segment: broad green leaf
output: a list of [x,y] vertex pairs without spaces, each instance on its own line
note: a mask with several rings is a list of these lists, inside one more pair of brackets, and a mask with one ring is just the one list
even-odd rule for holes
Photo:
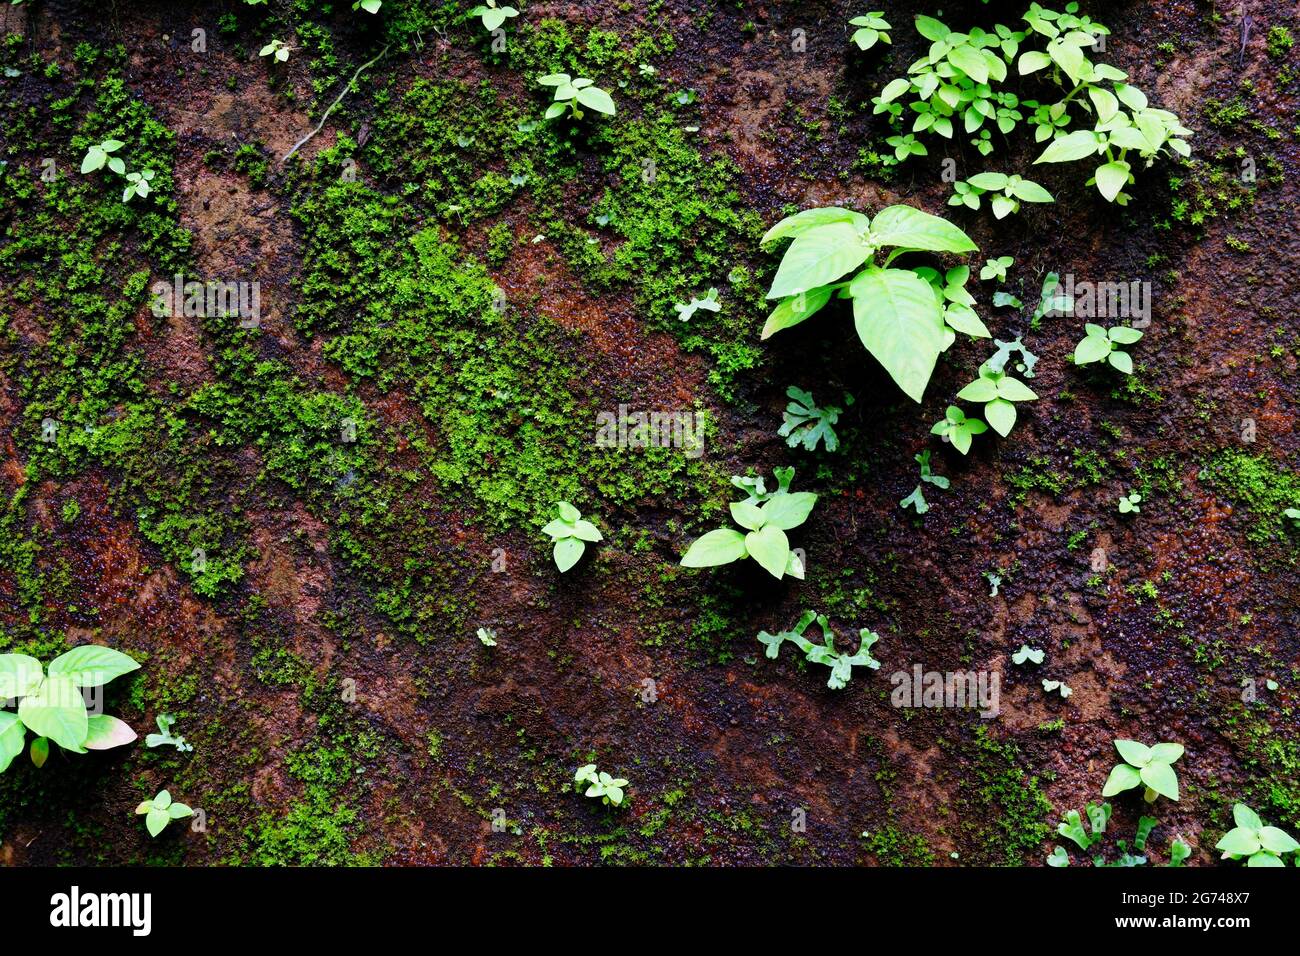
[[1247,828],[1251,830],[1257,830],[1263,827],[1263,823],[1259,816],[1250,808],[1244,804],[1238,803],[1234,805],[1233,811],[1234,821],[1238,827]]
[[751,532],[745,536],[745,547],[749,555],[773,576],[779,579],[784,575],[788,562],[790,550],[788,540],[784,531],[774,525],[767,525],[757,531]]
[[781,238],[795,237],[807,232],[817,226],[835,222],[847,222],[854,225],[860,230],[865,230],[869,224],[868,217],[860,213],[839,207],[818,207],[804,210],[782,219],[767,231],[760,241],[760,245],[765,246]]
[[1113,351],[1108,355],[1108,360],[1111,366],[1124,373],[1131,375],[1133,372],[1133,365],[1131,357],[1128,353],[1121,351]]
[[1277,868],[1285,866],[1284,862],[1274,855],[1265,851],[1261,851],[1251,856],[1247,862],[1247,867],[1268,867]]
[[1078,130],[1052,141],[1034,163],[1061,162],[1076,161],[1096,154],[1099,150],[1099,140],[1097,134],[1089,130]]
[[766,517],[763,511],[750,500],[729,503],[729,508],[732,516],[736,523],[750,531],[757,530],[766,523]]
[[1109,201],[1113,201],[1127,183],[1129,177],[1130,167],[1127,162],[1119,161],[1112,161],[1099,166],[1095,171],[1096,183],[1099,191]]
[[1008,175],[997,172],[983,172],[970,177],[967,182],[980,189],[991,191],[998,191],[1004,189],[1008,183]]
[[829,288],[824,287],[797,294],[780,302],[768,318],[761,333],[761,339],[766,339],[777,331],[799,324],[825,306],[830,300],[832,293]]
[[1108,338],[1101,336],[1088,335],[1077,344],[1074,356],[1075,364],[1085,364],[1102,360],[1110,354],[1112,346]]
[[584,541],[591,542],[598,542],[602,540],[602,534],[591,522],[584,520],[579,520],[573,524],[574,532],[574,536]]
[[911,88],[911,81],[906,78],[896,78],[886,85],[882,90],[880,96],[881,103],[888,103],[908,92]]
[[1151,761],[1151,749],[1139,742],[1131,740],[1115,740],[1114,745],[1121,756],[1127,763],[1136,767],[1143,767]]
[[1109,797],[1119,793],[1136,787],[1142,782],[1139,770],[1127,764],[1118,764],[1112,770],[1102,791],[1102,797]]
[[957,46],[950,51],[947,57],[949,61],[977,83],[987,83],[989,76],[988,63],[980,50],[965,44]]
[[927,39],[936,42],[944,40],[951,32],[941,21],[928,16],[918,15],[915,19],[915,27],[920,34]]
[[0,710],[0,772],[6,770],[14,758],[20,755],[24,749],[26,728],[15,713]]
[[565,73],[557,73],[544,76],[539,78],[537,82],[541,85],[546,86],[553,86],[557,87],[571,84],[571,78],[569,74]]
[[1076,85],[1080,81],[1084,64],[1084,56],[1079,47],[1062,39],[1057,39],[1048,44],[1047,54],[1056,62]]
[[547,535],[554,539],[576,536],[575,529],[575,525],[558,518],[552,520],[542,529],[542,533]]
[[1016,211],[1017,205],[1015,200],[1002,194],[998,194],[991,197],[991,207],[996,219],[1001,219]]
[[138,737],[130,726],[118,718],[107,715],[97,715],[88,717],[88,733],[83,745],[88,750],[105,750],[131,743]]
[[32,762],[38,769],[42,768],[48,759],[49,753],[49,738],[41,736],[34,738],[30,746],[30,758]]
[[1300,850],[1300,844],[1281,829],[1270,826],[1264,826],[1258,832],[1259,840],[1264,849],[1279,854]]
[[1051,65],[1052,61],[1048,54],[1038,51],[1025,51],[1019,58],[1017,66],[1020,74],[1025,75],[1045,68]]
[[38,659],[22,654],[0,654],[0,700],[10,700],[28,695],[38,687],[44,678],[44,671]]
[[1216,844],[1215,849],[1234,855],[1248,856],[1261,850],[1261,843],[1255,830],[1239,827],[1230,831]]
[[1185,750],[1183,745],[1179,743],[1158,743],[1150,748],[1150,761],[1168,764],[1172,764],[1183,756]]
[[1177,778],[1174,770],[1170,765],[1162,763],[1150,763],[1140,770],[1141,779],[1144,784],[1161,795],[1175,801],[1179,799]]
[[991,334],[986,326],[970,306],[958,303],[949,306],[943,312],[943,321],[953,329],[974,338],[991,338]]
[[68,676],[51,674],[37,691],[21,700],[17,714],[33,733],[53,740],[65,749],[79,753],[84,752],[83,743],[88,733],[88,716],[84,701],[75,683]]
[[773,495],[761,508],[765,524],[784,530],[788,530],[798,527],[806,521],[817,500],[817,494],[808,492],[780,492]]
[[1022,179],[1010,185],[1010,194],[1023,201],[1041,203],[1054,202],[1054,197],[1040,185],[1031,181]]
[[691,544],[679,564],[684,567],[709,567],[731,563],[747,556],[744,534],[733,529],[724,528],[708,532]]
[[1108,330],[1107,335],[1110,340],[1119,344],[1131,344],[1135,343],[1143,337],[1143,331],[1127,326],[1114,326]]
[[193,810],[188,805],[181,803],[173,803],[168,809],[168,814],[170,819],[179,819],[193,816]]
[[904,392],[915,401],[920,402],[944,343],[942,313],[930,285],[910,270],[870,269],[860,274],[850,285],[856,329],[863,344],[881,364]]
[[614,102],[608,93],[595,86],[589,86],[579,90],[577,94],[577,101],[585,106],[607,115],[615,115],[616,109]]
[[1001,436],[1006,437],[1014,426],[1017,416],[1016,406],[1012,402],[1001,399],[996,399],[985,405],[984,414],[988,424]]
[[146,816],[146,826],[147,830],[152,837],[156,837],[166,827],[170,817],[167,809],[160,809],[155,806],[149,810]]
[[1144,110],[1148,105],[1147,97],[1136,87],[1127,84],[1116,83],[1114,89],[1120,101],[1133,110]]
[[1015,402],[1036,400],[1039,396],[1017,379],[1009,377],[1004,377],[997,382],[996,390],[999,397]]
[[981,377],[963,388],[957,395],[958,399],[975,402],[987,402],[992,401],[998,397],[998,389],[996,383],[990,379]]
[[557,509],[561,519],[567,523],[572,524],[580,519],[581,515],[579,509],[566,501],[561,501],[557,503]]
[[114,649],[99,645],[84,645],[72,649],[56,658],[49,665],[48,672],[51,677],[58,675],[71,680],[77,687],[93,687],[105,684],[119,676],[138,669],[140,665],[128,655]]
[[1112,118],[1118,110],[1118,101],[1112,93],[1100,87],[1090,86],[1088,90],[1088,95],[1094,106],[1099,122],[1105,122]]
[[553,559],[559,571],[563,573],[573,567],[582,556],[585,551],[585,543],[577,537],[568,537],[556,541],[553,550]]
[[906,205],[895,205],[884,208],[871,222],[870,231],[871,241],[877,246],[894,246],[927,251],[959,253],[977,251],[978,247],[962,230],[946,220]]
[[855,226],[846,222],[834,222],[820,225],[797,237],[786,251],[767,295],[769,299],[782,298],[832,283],[860,265],[868,258],[869,250]]

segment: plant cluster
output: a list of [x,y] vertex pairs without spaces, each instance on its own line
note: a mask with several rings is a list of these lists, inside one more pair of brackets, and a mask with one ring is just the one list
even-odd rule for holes
[[[1089,803],[1085,809],[1088,828],[1084,828],[1084,817],[1076,810],[1068,811],[1056,831],[1059,836],[1072,842],[1085,853],[1103,840],[1111,815],[1111,806],[1108,802],[1097,805]],[[1092,857],[1093,865],[1099,867],[1132,867],[1145,865],[1149,860],[1143,855],[1152,832],[1160,822],[1154,817],[1142,816],[1137,823],[1131,853],[1127,841],[1121,838],[1115,841],[1121,855],[1114,861],[1109,863],[1100,852]],[[1170,844],[1168,867],[1180,867],[1191,854],[1190,845],[1176,837]],[[1070,865],[1069,853],[1059,844],[1046,861],[1050,867],[1063,867]]]
[[1245,860],[1248,867],[1285,867],[1282,856],[1300,851],[1300,843],[1280,828],[1264,825],[1257,813],[1243,803],[1236,803],[1233,809],[1233,815],[1236,826],[1225,834],[1216,845],[1214,849],[1222,851],[1222,859]]
[[767,494],[763,480],[733,477],[732,484],[748,492],[746,499],[729,504],[730,514],[744,532],[729,528],[721,528],[706,533],[691,544],[680,561],[681,566],[695,568],[723,565],[750,557],[775,578],[781,579],[785,574],[803,580],[804,568],[800,557],[791,550],[786,533],[805,522],[817,500],[817,495],[810,492],[789,492],[795,469],[785,468],[773,471],[779,483],[776,491]]
[[[804,652],[806,660],[812,663],[828,666],[831,670],[827,683],[828,689],[839,690],[846,686],[851,678],[853,668],[860,666],[875,670],[882,666],[871,654],[871,648],[879,639],[878,635],[865,628],[859,631],[860,644],[857,652],[853,655],[837,652],[834,645],[834,635],[826,616],[811,610],[806,610],[792,629],[773,635],[764,630],[756,637],[765,647],[765,657],[776,660],[783,642],[789,641]],[[804,633],[814,620],[822,632],[823,644],[816,644],[804,637]]]
[[151,191],[155,173],[151,168],[127,173],[124,159],[114,155],[126,144],[120,140],[109,138],[88,147],[80,167],[80,173],[87,174],[105,168],[125,178],[128,181],[123,193],[122,202],[129,202],[134,196],[147,197]]
[[152,798],[140,803],[134,812],[138,815],[144,815],[146,828],[151,837],[157,837],[168,825],[173,820],[187,818],[193,816],[193,811],[188,805],[173,801],[169,791],[161,790]]
[[626,779],[613,777],[609,773],[597,770],[597,765],[589,764],[581,767],[575,772],[574,782],[580,791],[587,784],[584,795],[590,798],[600,799],[604,805],[620,806],[624,798],[624,790],[630,782]]
[[609,93],[594,85],[594,81],[583,77],[572,78],[567,72],[542,76],[537,82],[542,86],[554,88],[553,101],[544,114],[544,119],[552,119],[560,116],[568,110],[574,118],[580,120],[586,115],[580,107],[584,106],[606,115],[615,115],[616,107]]
[[[992,211],[997,220],[1019,211],[1022,202],[1044,203],[1055,202],[1054,197],[1041,185],[1016,175],[1011,175],[995,172],[982,172],[965,180],[954,182],[954,193],[948,200],[949,205],[964,205],[977,211],[981,206],[981,197],[988,193]],[[1005,267],[1001,275],[1005,279]],[[987,278],[981,271],[981,279]]]
[[558,515],[542,529],[543,533],[551,537],[553,544],[553,561],[562,574],[574,566],[583,556],[588,542],[594,543],[603,540],[600,531],[589,521],[583,519],[578,509],[566,501],[559,501],[556,506]]
[[1117,346],[1135,344],[1144,334],[1139,330],[1126,326],[1115,326],[1108,329],[1088,322],[1085,326],[1086,335],[1077,345],[1073,355],[1073,361],[1078,365],[1107,361],[1111,366],[1130,376],[1133,372],[1133,363],[1130,355]]
[[1112,770],[1102,791],[1102,797],[1109,797],[1142,785],[1145,789],[1144,800],[1152,804],[1160,795],[1174,801],[1179,800],[1179,789],[1177,777],[1171,765],[1184,755],[1184,746],[1177,743],[1159,743],[1150,747],[1133,740],[1115,740],[1114,744],[1122,759]]

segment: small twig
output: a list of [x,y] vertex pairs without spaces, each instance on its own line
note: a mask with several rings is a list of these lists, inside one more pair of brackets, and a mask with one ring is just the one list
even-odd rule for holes
[[386,55],[390,47],[386,45],[376,56],[359,67],[334,101],[326,110],[316,128],[301,139],[281,158],[280,163],[285,162],[303,146],[320,132],[334,108],[341,102],[347,92],[356,81],[362,72],[372,66]]

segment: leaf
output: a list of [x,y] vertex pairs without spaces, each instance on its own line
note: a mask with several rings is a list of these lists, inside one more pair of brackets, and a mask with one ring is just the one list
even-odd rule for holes
[[852,297],[856,330],[865,347],[877,359],[903,391],[915,401],[920,402],[944,344],[942,313],[929,284],[909,270],[869,269],[854,279],[849,288]]
[[565,109],[565,104],[561,102],[553,102],[547,109],[544,114],[544,118],[548,119],[552,119],[564,113]]
[[1169,764],[1161,763],[1151,763],[1141,769],[1140,774],[1142,782],[1147,786],[1158,793],[1176,802],[1179,798],[1178,784],[1175,772]]
[[1072,43],[1057,39],[1048,44],[1047,54],[1056,62],[1076,85],[1080,82],[1084,61],[1084,57],[1080,48]]
[[1023,201],[1039,203],[1045,203],[1054,202],[1054,197],[1040,185],[1031,181],[1022,179],[1017,182],[1009,184],[1009,191],[1017,198]]
[[984,414],[988,424],[999,434],[1004,437],[1008,435],[1015,423],[1017,415],[1017,411],[1014,404],[1003,399],[997,399],[985,405]]
[[1122,351],[1112,351],[1108,357],[1109,363],[1118,370],[1126,374],[1133,374],[1133,363],[1130,355]]
[[583,520],[579,520],[573,524],[573,536],[587,542],[598,542],[602,540],[602,533],[589,521]]
[[769,316],[762,330],[761,339],[766,339],[776,332],[800,323],[818,311],[828,303],[832,293],[829,288],[824,287],[797,294],[780,302]]
[[553,550],[553,560],[561,574],[573,567],[582,556],[585,551],[585,543],[577,537],[567,537],[555,542]]
[[985,325],[975,312],[969,306],[962,304],[954,304],[945,309],[943,313],[943,320],[946,325],[955,330],[974,338],[991,338],[991,334]]
[[1261,851],[1251,856],[1247,862],[1247,867],[1284,867],[1285,865],[1279,858],[1272,854],[1267,852]]
[[1092,86],[1088,88],[1088,95],[1096,110],[1098,121],[1104,123],[1113,117],[1118,110],[1118,102],[1114,94],[1100,87]]
[[580,511],[574,506],[566,501],[559,501],[557,504],[557,509],[561,519],[567,523],[572,524],[580,519],[581,515]]
[[1158,743],[1150,748],[1150,761],[1168,764],[1172,764],[1183,756],[1185,750],[1183,745],[1179,743]]
[[730,563],[747,557],[745,535],[733,529],[724,528],[708,532],[691,544],[680,563],[681,567],[711,567]]
[[1135,768],[1126,764],[1118,764],[1112,770],[1102,791],[1102,797],[1109,797],[1136,787],[1142,782],[1140,772]]
[[998,387],[994,381],[986,377],[982,377],[962,388],[957,395],[958,399],[975,402],[988,402],[998,398]]
[[1244,804],[1238,803],[1234,805],[1233,812],[1234,822],[1240,827],[1255,830],[1262,828],[1263,824],[1259,816],[1250,808]]
[[909,79],[900,77],[893,80],[882,89],[879,99],[882,104],[890,102],[909,91],[912,85]]
[[20,755],[24,749],[26,730],[24,725],[17,715],[12,712],[0,711],[0,772],[6,770],[14,758]]
[[1015,200],[1003,195],[999,194],[991,197],[991,207],[996,219],[1001,219],[1017,210],[1017,204]]
[[553,539],[557,539],[575,536],[575,525],[558,518],[551,520],[542,530],[542,533],[547,535]]
[[138,669],[140,665],[128,655],[111,648],[99,645],[84,645],[73,649],[55,658],[49,665],[48,672],[51,677],[57,675],[66,677],[79,687],[94,687],[103,685],[117,677]]
[[757,531],[750,532],[745,538],[745,547],[751,557],[773,576],[779,579],[784,575],[790,551],[788,539],[784,531],[774,525],[767,525]]
[[915,19],[915,27],[920,34],[927,39],[936,42],[941,41],[947,37],[951,31],[940,20],[924,15],[917,15]]
[[30,748],[30,758],[32,762],[38,769],[42,768],[48,759],[49,751],[49,739],[43,736],[33,739]]
[[146,827],[151,837],[156,837],[167,825],[170,819],[168,811],[164,809],[160,809],[155,806],[150,809],[146,815]]
[[193,810],[188,805],[181,803],[173,803],[167,810],[170,819],[176,819],[187,818],[193,816]]
[[1036,400],[1039,396],[1017,379],[1009,377],[1004,377],[998,381],[996,387],[998,396],[1013,402]]
[[579,90],[577,96],[578,102],[590,108],[607,115],[615,115],[616,109],[614,102],[607,92],[595,86],[590,86]]
[[764,512],[759,506],[748,500],[730,503],[729,508],[731,514],[736,523],[750,531],[759,530],[766,522],[766,516]]
[[1107,333],[1108,338],[1112,341],[1119,344],[1131,344],[1135,343],[1143,337],[1143,331],[1127,326],[1116,326],[1109,329]]
[[1089,130],[1078,130],[1054,140],[1033,163],[1076,161],[1097,153],[1099,149],[1099,140],[1097,134]]
[[975,187],[988,191],[1001,191],[1008,185],[1008,178],[1006,174],[995,172],[983,172],[969,178],[967,182]]
[[1148,764],[1151,759],[1151,749],[1137,741],[1129,740],[1115,740],[1114,745],[1121,756],[1127,763],[1139,768]]
[[83,743],[88,733],[88,716],[84,701],[75,683],[66,675],[50,675],[36,692],[22,699],[18,708],[18,716],[33,733],[53,740],[65,749],[80,753],[84,752]]
[[765,246],[782,238],[799,236],[820,225],[837,222],[847,222],[854,225],[860,230],[865,230],[870,223],[868,217],[860,213],[839,207],[818,207],[804,210],[782,219],[767,231],[760,241],[760,245]]
[[1277,854],[1292,852],[1300,849],[1300,844],[1278,827],[1264,826],[1258,832],[1259,839],[1263,848]]
[[105,750],[128,744],[137,739],[135,731],[127,724],[118,718],[107,715],[96,715],[88,717],[88,733],[82,745],[88,750]]
[[773,495],[761,508],[761,513],[764,519],[764,525],[778,528],[782,530],[790,530],[803,524],[807,519],[818,498],[815,493],[805,492],[780,492]]
[[1098,167],[1095,171],[1096,182],[1098,189],[1107,201],[1113,202],[1118,194],[1128,182],[1130,169],[1129,163],[1122,161],[1112,161]]
[[1019,57],[1017,66],[1019,74],[1024,75],[1046,68],[1051,65],[1051,57],[1042,51],[1027,51]]
[[988,64],[981,51],[972,46],[964,44],[955,47],[949,52],[947,57],[948,61],[959,69],[977,83],[982,84],[987,82],[989,77]]
[[781,298],[810,290],[833,282],[863,263],[869,257],[869,250],[852,224],[845,222],[833,222],[820,225],[797,237],[786,251],[767,295],[768,299]]
[[1074,363],[1079,364],[1085,364],[1102,360],[1106,358],[1112,350],[1112,346],[1108,338],[1104,336],[1089,335],[1079,342],[1074,353]]
[[10,700],[28,695],[39,687],[44,677],[44,671],[38,659],[22,654],[0,654],[0,700]]
[[569,74],[565,73],[558,73],[540,77],[537,81],[540,85],[558,87],[571,84],[572,80]]
[[944,219],[906,205],[895,205],[884,208],[871,222],[870,229],[871,242],[877,246],[897,246],[913,249],[940,252],[960,253],[977,251],[978,247],[961,229]]

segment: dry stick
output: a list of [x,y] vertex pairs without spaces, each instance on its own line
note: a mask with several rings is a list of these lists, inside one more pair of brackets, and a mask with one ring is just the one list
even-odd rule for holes
[[390,46],[386,44],[379,54],[359,67],[334,101],[326,110],[318,126],[297,142],[280,160],[281,164],[286,161],[300,148],[320,132],[334,108],[341,102],[347,92],[363,71],[372,66],[386,55]]

